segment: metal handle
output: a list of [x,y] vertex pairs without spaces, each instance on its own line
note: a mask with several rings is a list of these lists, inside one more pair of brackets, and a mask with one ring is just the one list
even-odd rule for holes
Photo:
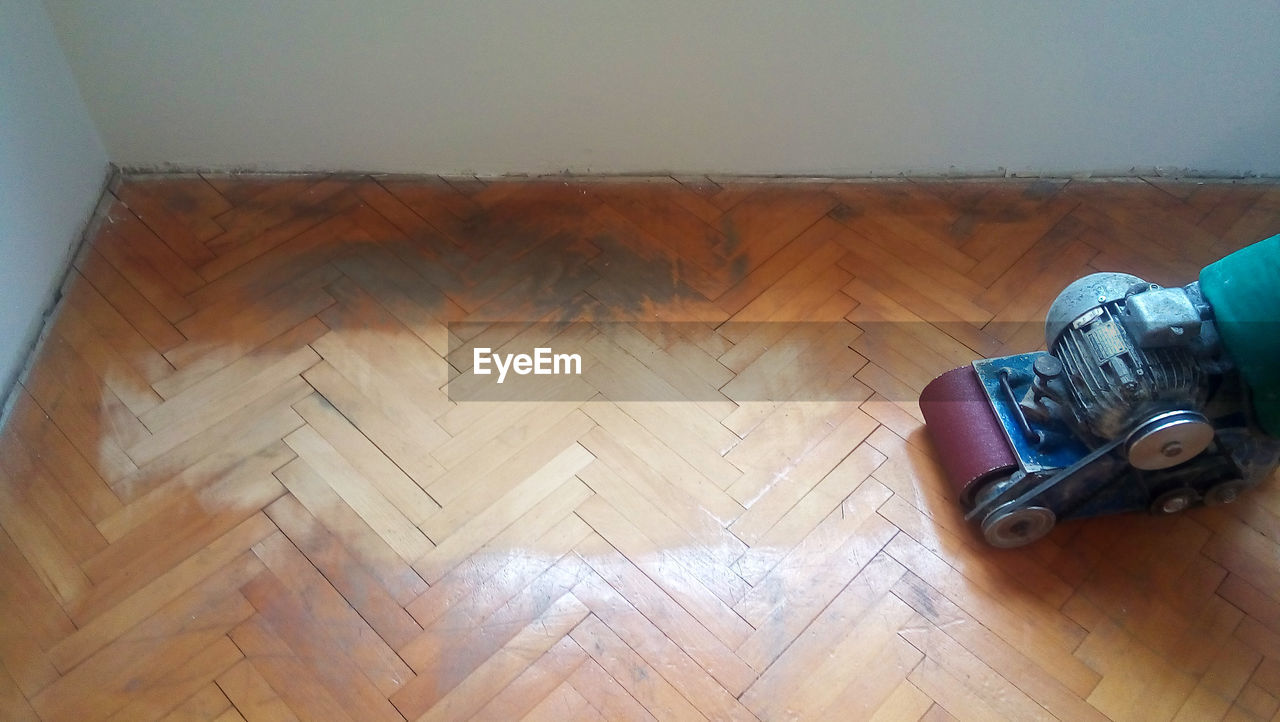
[[1001,369],[998,373],[998,380],[1012,407],[1014,416],[1025,438],[1032,444],[1039,444],[1042,440],[1041,434],[1030,426],[1009,382],[1010,369]]

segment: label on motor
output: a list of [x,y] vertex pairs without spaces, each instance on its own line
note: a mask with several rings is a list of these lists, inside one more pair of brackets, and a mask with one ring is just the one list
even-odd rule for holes
[[1125,353],[1128,347],[1117,324],[1113,321],[1107,321],[1097,325],[1089,331],[1088,336],[1092,344],[1098,360],[1102,362]]

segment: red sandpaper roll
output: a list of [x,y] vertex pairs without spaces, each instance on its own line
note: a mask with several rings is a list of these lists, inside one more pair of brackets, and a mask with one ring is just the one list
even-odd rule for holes
[[1018,468],[1016,459],[998,419],[993,411],[977,374],[970,365],[946,372],[929,383],[920,396],[920,407],[940,462],[962,506],[972,508],[976,491],[988,480],[1010,473]]

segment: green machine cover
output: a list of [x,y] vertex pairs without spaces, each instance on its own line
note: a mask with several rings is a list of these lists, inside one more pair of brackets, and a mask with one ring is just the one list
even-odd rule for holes
[[1252,394],[1254,410],[1259,423],[1269,435],[1280,436],[1280,235],[1276,235],[1235,252],[1204,268],[1200,274],[1200,289],[1213,308],[1218,329],[1227,352],[1238,367]]

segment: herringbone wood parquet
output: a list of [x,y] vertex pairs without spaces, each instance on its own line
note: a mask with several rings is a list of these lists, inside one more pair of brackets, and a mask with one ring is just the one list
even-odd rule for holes
[[[1064,524],[1034,547],[1001,553],[980,544],[948,497],[913,399],[932,376],[971,359],[1038,348],[1045,308],[1064,284],[1095,269],[1129,271],[1163,284],[1186,284],[1205,263],[1280,229],[1280,186],[1236,183],[1005,181],[774,184],[710,178],[513,182],[428,177],[127,177],[113,188],[100,229],[78,255],[62,301],[0,438],[0,703],[4,719],[872,719],[1280,719],[1280,485],[1274,479],[1238,504],[1164,518],[1128,516]],[[460,400],[445,387],[476,345],[541,344],[554,327],[522,323],[567,320],[589,357],[583,377],[558,377],[527,401]]]

